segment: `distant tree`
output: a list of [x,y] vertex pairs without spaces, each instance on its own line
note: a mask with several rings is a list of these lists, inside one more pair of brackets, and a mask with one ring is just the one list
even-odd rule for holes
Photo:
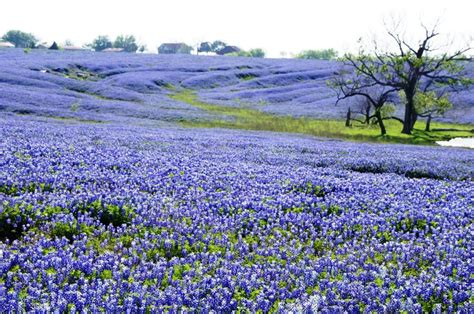
[[139,52],[141,53],[145,52],[147,48],[146,45],[141,45],[138,49]]
[[262,49],[258,48],[254,49],[252,49],[248,51],[242,50],[236,52],[226,53],[225,56],[229,56],[248,57],[263,58],[265,57],[265,53]]
[[211,43],[207,42],[201,42],[197,50],[198,54],[200,52],[204,52],[208,53],[209,52],[213,52],[212,45]]
[[211,51],[214,52],[220,51],[222,49],[228,45],[224,42],[219,40],[215,40],[211,45]]
[[250,57],[263,58],[265,57],[265,53],[263,49],[259,48],[255,48],[248,51]]
[[2,36],[2,39],[11,43],[15,45],[16,48],[34,48],[38,42],[38,40],[33,34],[24,32],[17,30],[10,30]]
[[136,42],[136,38],[132,35],[119,35],[115,40],[113,44],[114,49],[115,48],[121,48],[125,50],[123,51],[130,52],[135,52],[137,51],[139,47],[137,43]]
[[299,53],[296,57],[300,59],[307,59],[326,60],[331,60],[336,59],[338,55],[337,51],[331,48],[330,49],[314,50],[306,50]]
[[182,54],[190,54],[192,52],[194,48],[191,46],[184,44],[180,46],[177,52],[177,53]]
[[63,46],[66,47],[70,47],[74,46],[74,43],[70,40],[68,39],[64,41]]
[[96,51],[102,51],[108,48],[112,48],[113,47],[113,43],[111,41],[108,36],[101,35],[96,38],[93,41],[89,46]]

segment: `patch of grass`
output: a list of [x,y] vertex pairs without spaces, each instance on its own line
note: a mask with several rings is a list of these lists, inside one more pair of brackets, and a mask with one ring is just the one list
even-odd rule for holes
[[76,65],[76,66],[68,68],[61,68],[51,69],[47,70],[47,72],[53,74],[65,77],[66,78],[83,81],[93,81],[93,82],[101,80],[103,77],[97,73],[91,71],[84,67],[80,65]]
[[109,204],[103,203],[100,199],[88,204],[84,204],[80,206],[79,211],[83,213],[88,212],[90,213],[92,217],[98,217],[100,222],[104,225],[108,225],[111,224],[116,227],[125,224],[130,224],[135,214],[133,210],[130,206],[126,205],[120,206],[113,204]]
[[388,133],[381,137],[378,125],[369,125],[357,124],[351,127],[346,127],[343,120],[321,120],[308,118],[276,115],[249,108],[224,106],[206,103],[198,100],[196,94],[189,90],[184,90],[171,95],[172,99],[189,104],[193,106],[222,117],[221,119],[202,121],[181,121],[182,125],[188,127],[217,128],[239,129],[307,134],[320,137],[337,138],[359,141],[404,143],[413,144],[432,144],[437,141],[450,139],[456,137],[472,137],[474,134],[472,130],[474,126],[470,125],[439,123],[433,121],[432,126],[433,131],[429,132],[424,131],[424,121],[417,122],[412,135],[401,134],[402,126],[400,122],[393,120],[384,121]]

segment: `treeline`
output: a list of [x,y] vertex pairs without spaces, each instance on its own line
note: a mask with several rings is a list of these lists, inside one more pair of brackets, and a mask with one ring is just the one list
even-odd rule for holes
[[102,51],[106,49],[112,48],[121,49],[126,52],[143,52],[146,50],[146,46],[142,44],[142,45],[138,44],[136,38],[132,35],[121,35],[117,36],[113,42],[107,35],[100,35],[94,39],[92,43],[86,45],[86,47],[89,47],[95,51]]
[[[158,47],[158,53],[169,53],[190,54],[193,50],[198,54],[213,54],[231,56],[263,58],[267,55],[263,48],[255,48],[248,50],[244,50],[234,45],[230,45],[220,40],[216,40],[212,42],[202,42],[198,44],[196,48],[184,43],[165,43]],[[120,35],[113,39],[106,35],[99,35],[91,42],[80,48],[89,49],[96,51],[101,51],[114,49],[117,51],[121,51],[133,53],[136,52],[145,52],[147,49],[146,45],[139,43],[134,35]],[[1,37],[2,40],[11,43],[17,48],[43,48],[58,49],[71,47],[75,46],[71,41],[67,41],[61,44],[54,43],[47,48],[45,43],[41,43],[39,39],[33,34],[17,30],[10,30]],[[306,50],[291,56],[295,58],[323,60],[333,60],[337,58],[338,54],[334,49],[323,49],[321,50]]]

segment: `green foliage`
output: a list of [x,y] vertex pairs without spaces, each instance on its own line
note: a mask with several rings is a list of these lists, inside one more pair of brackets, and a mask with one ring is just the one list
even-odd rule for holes
[[169,285],[170,284],[169,281],[169,276],[168,272],[165,272],[165,273],[162,280],[160,284],[160,286],[162,289],[166,289]]
[[305,184],[301,185],[294,186],[292,189],[293,192],[298,192],[323,198],[326,194],[325,190],[322,186],[316,185],[311,182],[306,182]]
[[259,48],[255,48],[248,51],[248,52],[251,57],[259,58],[263,58],[265,57],[265,53],[263,49]]
[[314,50],[306,50],[299,53],[296,57],[300,59],[307,59],[326,60],[332,60],[336,59],[338,55],[337,51],[331,48],[330,49]]
[[135,214],[132,208],[127,205],[120,206],[113,204],[104,204],[101,200],[97,200],[91,203],[82,205],[79,209],[79,212],[88,212],[94,217],[99,217],[99,220],[102,224],[107,225],[111,224],[116,227],[125,224],[129,224],[132,220]]
[[200,43],[200,44],[198,48],[198,52],[211,52],[213,51],[212,44],[208,42],[204,42]]
[[174,281],[183,279],[183,275],[191,270],[191,265],[189,264],[180,265],[178,264],[173,266],[173,270],[172,279]]
[[225,42],[218,40],[217,40],[210,44],[211,50],[212,52],[216,52],[224,48],[227,44]]
[[114,49],[115,48],[120,48],[124,49],[125,52],[135,52],[139,49],[136,39],[133,35],[119,35],[115,40],[113,44]]
[[3,202],[3,210],[0,214],[0,239],[16,239],[21,236],[24,228],[28,224],[29,218],[33,214],[32,210],[32,206],[23,206],[18,203],[11,207],[7,202]]
[[109,280],[113,278],[112,273],[112,271],[110,270],[103,270],[100,275],[100,278],[104,280]]
[[10,30],[2,36],[2,39],[11,43],[15,45],[16,48],[33,48],[37,45],[38,41],[38,40],[33,34],[20,31],[21,30]]
[[248,51],[240,50],[242,51],[226,54],[226,56],[230,56],[247,57],[263,58],[265,57],[265,53],[263,49],[259,48],[255,48]]
[[96,38],[93,41],[90,45],[92,49],[93,49],[96,51],[102,51],[108,48],[112,48],[113,44],[111,40],[110,40],[108,36],[101,35]]
[[384,284],[384,280],[382,278],[378,277],[374,280],[374,283],[380,288],[382,288]]
[[395,105],[390,103],[386,103],[380,110],[380,111],[382,118],[387,118],[393,116],[396,110],[396,109]]
[[327,249],[327,245],[324,240],[320,239],[313,241],[313,247],[316,256],[320,256],[324,255],[324,254],[328,248]]
[[450,102],[447,93],[446,95],[438,96],[435,91],[424,92],[418,91],[414,97],[415,107],[417,114],[424,114],[433,113],[439,115],[444,115],[445,112],[452,108],[452,103]]
[[100,215],[100,222],[105,225],[111,224],[115,226],[119,226],[123,224],[127,224],[131,222],[133,213],[131,208],[127,206],[121,208],[116,205],[110,204],[105,206]]
[[71,242],[73,241],[75,236],[82,234],[86,234],[88,235],[92,234],[93,228],[84,224],[79,224],[75,221],[71,223],[65,223],[59,222],[53,225],[49,233],[51,237],[56,237],[60,238],[65,237]]

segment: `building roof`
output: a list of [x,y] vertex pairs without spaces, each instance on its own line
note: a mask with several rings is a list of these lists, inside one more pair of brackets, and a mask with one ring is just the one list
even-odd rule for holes
[[184,43],[164,43],[160,45],[160,47],[177,48],[183,47],[184,46],[188,46]]
[[158,53],[173,54],[179,53],[183,53],[188,54],[192,49],[192,47],[184,43],[162,43],[158,48]]
[[108,48],[101,51],[105,52],[122,52],[125,50],[122,48]]
[[4,41],[0,41],[0,48],[15,48],[15,45],[9,42]]
[[85,50],[89,51],[90,49],[85,48],[77,46],[67,46],[63,47],[63,50],[72,51],[87,51]]

